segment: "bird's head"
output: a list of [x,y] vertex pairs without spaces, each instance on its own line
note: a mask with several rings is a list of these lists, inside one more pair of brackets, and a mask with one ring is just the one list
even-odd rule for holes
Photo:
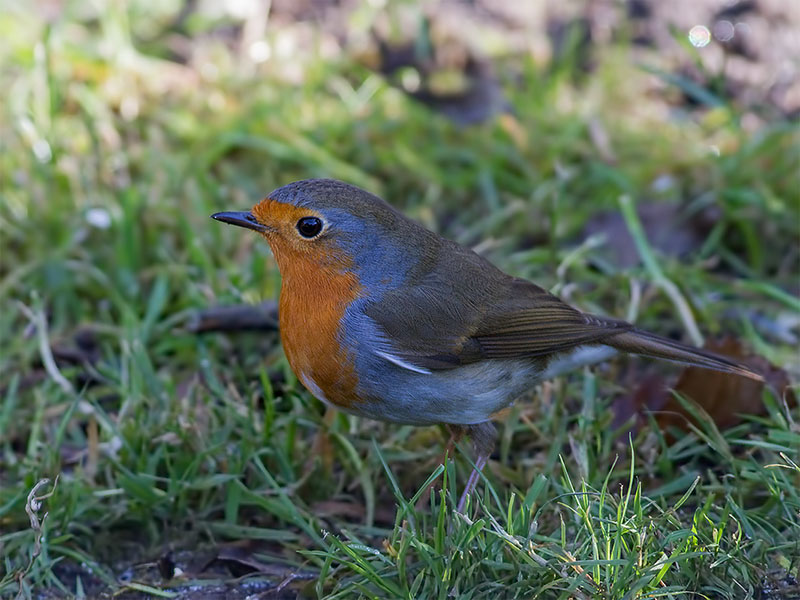
[[312,179],[292,183],[275,190],[249,211],[217,213],[211,216],[217,220],[256,231],[262,234],[270,244],[282,273],[301,263],[356,272],[362,282],[377,278],[387,284],[404,275],[418,247],[430,245],[430,232],[410,221],[380,198],[355,186],[331,179]]

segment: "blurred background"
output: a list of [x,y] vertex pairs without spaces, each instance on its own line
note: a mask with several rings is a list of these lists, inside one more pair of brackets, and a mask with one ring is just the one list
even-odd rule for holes
[[[331,416],[295,382],[276,340],[274,305],[280,278],[266,243],[208,219],[216,210],[247,209],[276,187],[298,179],[332,176],[369,189],[435,231],[472,247],[512,274],[532,279],[585,310],[636,320],[642,327],[695,344],[729,333],[722,347],[773,365],[780,382],[797,381],[800,274],[800,3],[786,0],[591,0],[528,1],[124,0],[0,2],[0,449],[0,593],[48,588],[75,593],[77,582],[111,591],[138,579],[131,566],[194,542],[262,540],[282,562],[321,566],[325,559],[295,552],[321,548],[341,560],[341,549],[316,538],[320,518],[334,531],[344,523],[377,539],[393,528],[393,491],[372,448],[378,443],[404,491],[413,493],[441,458],[441,431],[369,424],[341,415]],[[536,473],[559,473],[553,448],[572,449],[566,468],[601,483],[616,453],[628,453],[626,431],[633,430],[650,466],[642,475],[654,490],[667,479],[690,484],[709,462],[701,436],[697,452],[670,456],[666,440],[633,425],[642,408],[665,406],[664,387],[675,384],[675,368],[619,359],[595,376],[580,375],[546,388],[543,399],[510,415],[495,477],[524,491]],[[777,415],[755,392],[701,385],[696,397],[723,398],[704,406],[716,428],[735,412]],[[26,512],[35,483],[61,475],[45,531]],[[716,481],[699,494],[746,494],[775,506],[766,483],[752,479],[753,489]],[[768,544],[747,560],[757,566],[749,589],[767,590],[767,572],[789,551],[766,555]],[[766,465],[799,435],[795,431],[758,459],[729,457],[732,473],[752,459]],[[351,590],[346,563],[316,590]],[[220,561],[263,572],[264,565],[228,550]],[[292,509],[278,503],[275,489],[294,491]],[[772,528],[789,540],[796,523],[783,520]],[[251,332],[226,332],[234,313]],[[562,519],[554,502],[539,522]],[[171,579],[170,561],[149,582]],[[536,493],[557,494],[558,476]],[[671,281],[684,303],[662,290]],[[307,475],[323,473],[312,487]]]

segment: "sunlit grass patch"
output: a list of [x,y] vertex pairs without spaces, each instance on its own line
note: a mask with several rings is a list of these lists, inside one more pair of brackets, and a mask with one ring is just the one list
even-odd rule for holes
[[[753,402],[765,410],[724,431],[692,401],[679,404],[692,420],[687,432],[662,432],[651,417],[639,428],[614,403],[645,387],[652,373],[675,373],[680,368],[622,359],[542,385],[505,414],[496,453],[465,515],[452,510],[470,468],[468,444],[441,466],[443,433],[331,415],[294,380],[274,332],[195,334],[189,326],[198,309],[277,298],[280,277],[266,244],[212,223],[211,212],[249,207],[278,185],[310,176],[337,177],[368,188],[437,232],[474,247],[511,273],[532,279],[586,310],[627,318],[652,331],[688,339],[692,321],[704,337],[728,332],[797,377],[798,128],[791,120],[768,119],[753,133],[741,126],[735,103],[674,117],[665,98],[649,93],[651,76],[625,59],[629,44],[611,45],[590,74],[569,54],[550,69],[524,53],[499,56],[493,63],[512,112],[477,125],[461,127],[399,89],[325,37],[305,44],[308,26],[267,27],[270,59],[254,61],[247,44],[236,45],[236,17],[199,13],[186,23],[172,23],[169,11],[115,3],[102,10],[74,2],[56,17],[17,10],[0,14],[0,80],[7,92],[0,119],[0,596],[36,597],[41,592],[78,596],[132,589],[178,594],[203,571],[164,576],[154,564],[171,552],[244,544],[258,561],[304,575],[285,584],[307,596],[637,598],[662,597],[756,598],[798,579],[800,525],[798,408],[769,389]],[[40,481],[58,478],[58,487],[35,511],[29,496]],[[366,7],[353,17],[356,34],[367,32],[377,9]],[[590,233],[588,226],[623,207],[626,216]],[[645,206],[669,207],[662,222],[648,223]],[[617,259],[631,230],[636,233],[628,262]],[[430,480],[435,488],[427,505],[415,507]],[[38,515],[38,532],[25,506]],[[276,586],[290,578],[272,573]]]

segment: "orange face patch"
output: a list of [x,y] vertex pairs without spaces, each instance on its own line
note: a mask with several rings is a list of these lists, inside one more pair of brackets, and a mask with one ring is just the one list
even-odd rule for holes
[[344,409],[351,407],[356,402],[355,389],[358,380],[354,370],[353,357],[339,344],[339,331],[346,308],[362,293],[357,277],[348,268],[350,261],[325,242],[324,238],[308,240],[301,237],[295,227],[299,219],[310,216],[322,217],[315,211],[265,199],[251,210],[258,221],[269,228],[265,235],[273,251],[281,273],[282,282],[279,305],[280,332],[284,350],[291,367],[300,380],[316,396]]
[[298,233],[296,227],[300,218],[313,216],[323,218],[320,214],[313,210],[299,207],[266,198],[252,208],[251,212],[261,224],[267,226],[271,230],[265,233],[270,242],[277,235],[297,251],[306,251],[319,252],[325,244],[314,244],[315,240],[304,239]]

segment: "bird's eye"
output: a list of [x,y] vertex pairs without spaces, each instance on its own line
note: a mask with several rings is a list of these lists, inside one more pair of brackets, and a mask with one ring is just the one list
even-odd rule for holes
[[301,236],[305,238],[313,238],[319,234],[323,225],[321,220],[316,217],[305,217],[298,220],[296,227]]

